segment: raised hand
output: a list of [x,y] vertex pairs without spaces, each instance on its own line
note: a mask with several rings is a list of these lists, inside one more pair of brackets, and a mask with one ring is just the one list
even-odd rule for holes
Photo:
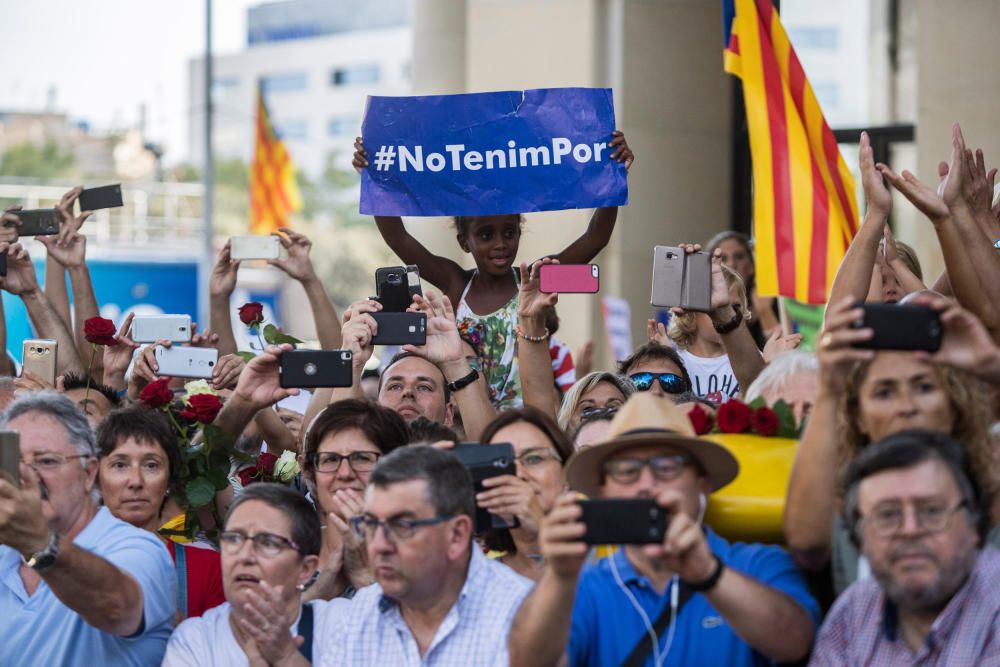
[[829,305],[825,317],[825,325],[816,348],[819,365],[819,377],[821,390],[835,396],[841,395],[845,389],[846,378],[855,362],[873,359],[874,351],[852,347],[855,343],[869,340],[875,332],[870,328],[852,328],[850,324],[863,318],[863,308],[856,306],[853,298],[847,298],[838,303]]
[[786,335],[782,333],[780,327],[774,329],[764,346],[762,353],[765,363],[770,363],[778,354],[798,348],[802,340],[802,334],[794,333]]
[[141,389],[158,378],[158,364],[156,360],[155,352],[157,347],[170,348],[172,344],[171,340],[162,339],[157,341],[154,345],[149,345],[143,348],[140,353],[136,356],[129,379],[130,391],[136,391]]
[[558,301],[558,293],[545,294],[540,291],[540,282],[539,278],[541,265],[558,264],[558,261],[547,257],[533,263],[529,270],[527,264],[522,262],[520,267],[519,318],[544,320],[546,311],[555,307]]
[[722,267],[722,250],[718,248],[714,251],[711,261],[711,289],[710,306],[712,310],[717,310],[733,303],[733,298],[726,282]]
[[48,256],[67,268],[81,267],[85,264],[86,252],[86,237],[82,234],[74,232],[64,239],[63,234],[56,236],[39,236],[35,238],[46,247]]
[[934,353],[920,352],[914,353],[919,357],[937,363],[945,364],[980,376],[994,369],[1000,353],[985,326],[974,314],[963,308],[957,303],[939,295],[928,293],[922,293],[913,297],[912,304],[928,306],[940,314],[943,333],[941,347]]
[[868,210],[876,214],[883,223],[887,219],[892,205],[891,194],[875,165],[873,150],[867,132],[861,132],[859,160],[862,182]]
[[382,303],[369,299],[355,301],[344,313],[344,324],[341,330],[342,344],[343,348],[352,352],[352,360],[355,377],[360,377],[361,370],[370,358],[373,352],[372,338],[377,332],[377,323],[370,314],[381,311]]
[[135,314],[130,312],[123,321],[116,336],[118,343],[114,345],[104,346],[103,353],[104,383],[116,388],[124,386],[124,377],[135,351],[141,346],[132,340],[129,335],[130,328]]
[[357,137],[354,144],[355,152],[352,161],[352,165],[359,174],[368,167],[367,152],[365,148],[361,137]]
[[82,226],[83,222],[93,213],[90,211],[82,211],[79,215],[74,217],[72,212],[75,202],[79,197],[83,190],[82,186],[77,186],[63,195],[59,203],[55,208],[60,219],[60,224],[61,228],[56,241],[61,245],[67,245]]
[[6,208],[0,216],[0,242],[11,243],[17,242],[18,238],[18,227],[22,224],[19,218],[16,214],[17,211],[21,210],[22,206],[19,205]]
[[425,298],[415,294],[413,298],[414,304],[410,307],[409,312],[423,312],[427,314],[427,332],[425,346],[403,345],[403,350],[420,354],[433,363],[442,364],[453,361],[464,360],[465,356],[462,340],[459,334],[452,304],[447,296],[438,297],[434,292],[428,292]]
[[666,347],[672,347],[672,342],[668,335],[664,324],[653,319],[647,319],[647,340]]
[[280,387],[279,374],[280,357],[282,353],[293,349],[292,345],[288,344],[271,345],[247,364],[239,376],[234,394],[258,410],[268,407],[287,397],[298,395],[299,390],[294,388],[288,389]]
[[218,335],[213,333],[211,329],[207,329],[203,332],[197,332],[197,323],[192,323],[192,335],[189,347],[206,348],[217,348],[220,338]]
[[231,239],[223,247],[220,251],[210,276],[209,283],[210,296],[229,297],[235,289],[240,261],[231,259]]
[[635,158],[634,154],[627,144],[623,131],[615,130],[612,135],[612,139],[608,145],[613,151],[610,158],[619,162],[624,162],[627,171],[631,167]]
[[[900,176],[886,165],[879,163],[877,167],[878,172],[898,191],[902,194],[933,223],[938,224],[950,219],[950,213],[947,205],[939,192],[945,188],[933,189],[920,181],[911,171],[903,170]],[[945,174],[943,184],[946,188],[949,179]]]
[[483,480],[485,491],[476,495],[477,506],[508,519],[515,516],[520,520],[520,528],[531,534],[537,534],[544,513],[532,488],[528,482],[514,475],[503,475]]
[[8,292],[15,295],[21,295],[39,290],[35,270],[27,251],[21,244],[9,244],[0,242],[0,254],[7,252],[7,275],[0,277],[0,285]]
[[963,183],[963,196],[968,205],[975,215],[985,215],[991,212],[992,202],[994,191],[994,184],[997,172],[996,168],[986,170],[984,155],[981,149],[977,149],[974,155],[971,150],[966,149],[964,155],[965,168],[968,176]]
[[305,235],[293,231],[288,228],[283,227],[279,229],[281,233],[273,232],[272,235],[277,237],[289,256],[285,258],[267,260],[267,263],[280,269],[294,279],[303,282],[317,278],[309,255],[312,243]]
[[554,575],[561,579],[570,579],[575,580],[581,570],[590,547],[582,539],[587,526],[581,521],[582,509],[579,504],[575,493],[570,492],[562,495],[558,498],[552,510],[542,520],[539,536],[540,549],[546,565]]
[[213,375],[210,381],[213,388],[218,390],[235,387],[240,375],[247,363],[240,355],[234,353],[224,355],[220,357],[213,371]]
[[648,557],[661,559],[666,567],[677,574],[683,580],[696,583],[709,580],[716,566],[715,558],[700,523],[683,511],[683,497],[680,491],[673,488],[660,492],[656,499],[658,505],[667,509],[671,518],[663,544],[643,546],[643,553]]

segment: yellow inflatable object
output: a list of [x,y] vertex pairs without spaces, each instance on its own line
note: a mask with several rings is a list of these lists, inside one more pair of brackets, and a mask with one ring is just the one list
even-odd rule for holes
[[740,472],[734,481],[711,495],[705,515],[705,522],[726,539],[733,541],[780,543],[784,541],[782,519],[786,492],[792,465],[798,446],[798,440],[747,434],[729,434],[713,433],[702,437],[724,446],[739,462]]

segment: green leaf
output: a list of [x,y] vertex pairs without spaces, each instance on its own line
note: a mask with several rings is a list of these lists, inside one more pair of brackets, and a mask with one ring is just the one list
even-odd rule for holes
[[256,356],[253,352],[245,351],[240,351],[235,354],[243,359],[247,363],[251,362]]
[[749,403],[749,407],[755,410],[767,406],[766,400],[762,397],[759,397]]
[[220,467],[214,467],[209,469],[206,476],[212,483],[216,491],[220,491],[224,489],[229,485],[228,474],[229,466],[227,465],[224,469]]
[[798,436],[798,430],[793,410],[791,406],[783,400],[779,399],[772,408],[779,419],[779,427],[777,435],[780,437],[790,438],[794,438]]
[[263,330],[263,337],[269,344],[274,345],[285,343],[296,344],[302,344],[303,341],[296,338],[280,332],[273,324],[267,324]]
[[204,477],[199,477],[189,480],[185,487],[185,495],[189,506],[193,508],[203,507],[209,504],[214,498],[216,490],[215,485],[208,479]]

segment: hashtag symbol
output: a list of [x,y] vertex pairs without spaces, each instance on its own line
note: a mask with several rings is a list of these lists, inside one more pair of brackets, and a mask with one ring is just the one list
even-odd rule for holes
[[382,145],[379,150],[375,153],[375,166],[377,171],[388,171],[395,161],[395,147],[390,145],[391,146]]

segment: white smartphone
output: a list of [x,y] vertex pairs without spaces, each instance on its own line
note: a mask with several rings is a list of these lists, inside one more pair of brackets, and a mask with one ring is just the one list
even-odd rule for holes
[[213,371],[218,359],[218,350],[211,348],[177,347],[166,348],[156,347],[155,356],[158,367],[157,375],[166,376],[208,379],[212,377]]
[[234,260],[273,259],[278,259],[280,251],[280,240],[275,236],[244,235],[231,237],[230,257]]
[[161,340],[169,340],[173,342],[190,342],[192,333],[191,328],[191,317],[187,315],[163,315],[134,316],[131,327],[131,339],[138,343],[151,343]]

